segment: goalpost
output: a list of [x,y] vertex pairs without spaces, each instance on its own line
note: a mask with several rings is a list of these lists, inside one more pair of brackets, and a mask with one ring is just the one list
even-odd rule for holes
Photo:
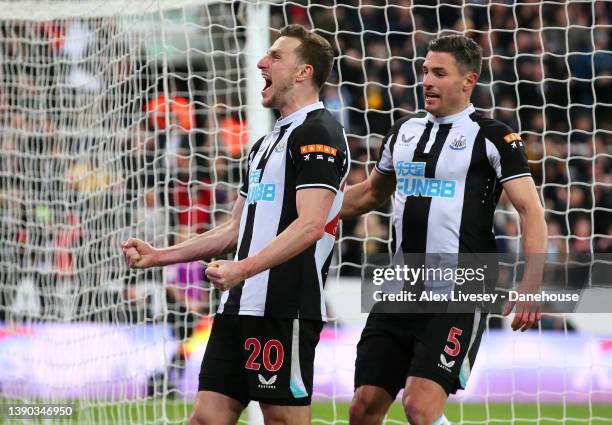
[[[326,106],[344,124],[353,155],[351,185],[369,175],[383,135],[402,114],[422,108],[419,70],[427,40],[447,30],[476,37],[484,48],[483,74],[473,98],[476,108],[512,125],[527,143],[530,164],[549,217],[550,252],[596,252],[610,245],[610,228],[601,227],[612,210],[603,199],[610,190],[610,65],[611,6],[604,1],[384,1],[162,0],[0,1],[0,399],[21,402],[76,402],[78,423],[182,423],[188,417],[197,386],[197,375],[218,297],[203,279],[200,263],[144,271],[127,270],[119,244],[132,235],[163,247],[217,226],[229,218],[250,143],[269,131],[275,116],[259,104],[263,82],[256,64],[273,40],[273,31],[289,23],[309,24],[330,41],[339,54],[330,81],[321,92]],[[609,423],[601,403],[612,403],[610,316],[558,316],[550,316],[545,324],[554,328],[520,335],[493,329],[486,335],[469,392],[451,400],[452,424]],[[332,316],[319,344],[315,374],[315,423],[346,423],[346,405],[352,394],[352,364],[361,324],[359,274],[361,253],[390,249],[389,206],[360,219],[343,222],[328,279],[328,301]],[[495,219],[500,245],[511,252],[519,239],[518,215],[502,202]],[[249,409],[249,422],[257,424],[257,410]],[[528,365],[520,351],[536,357]],[[557,345],[567,354],[549,350]],[[388,423],[399,422],[390,414]],[[492,329],[499,318],[489,320]]]

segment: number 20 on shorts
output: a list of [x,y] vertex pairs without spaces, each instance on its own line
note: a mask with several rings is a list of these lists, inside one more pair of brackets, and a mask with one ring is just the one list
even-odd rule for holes
[[[244,349],[251,352],[244,367],[250,370],[260,370],[261,364],[257,361],[261,352],[262,355],[263,367],[270,372],[277,372],[282,366],[284,358],[284,350],[282,344],[279,340],[273,339],[266,342],[263,346],[263,351],[261,342],[256,338],[251,337],[245,340]],[[272,362],[273,357],[276,359]],[[274,355],[272,353],[274,350]]]

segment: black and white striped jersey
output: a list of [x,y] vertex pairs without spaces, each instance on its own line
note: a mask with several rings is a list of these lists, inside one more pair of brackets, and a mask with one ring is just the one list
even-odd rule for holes
[[523,143],[519,135],[497,120],[485,118],[471,106],[456,115],[438,118],[424,112],[408,116],[396,122],[383,141],[380,158],[376,165],[378,173],[396,176],[393,220],[396,242],[396,252],[415,253],[495,253],[496,248],[493,226],[494,211],[502,191],[501,183],[523,176],[531,176]]
[[282,264],[251,277],[222,295],[218,313],[273,317],[327,320],[323,289],[331,259],[342,200],[350,163],[350,154],[343,128],[324,107],[322,101],[303,108],[277,121],[272,131],[254,144],[249,155],[247,173],[239,194],[247,199],[241,217],[236,261],[255,254],[266,246],[298,217],[296,206],[296,192],[301,189],[312,188],[323,188],[333,191],[336,195],[326,221],[325,234],[320,240],[297,256]]

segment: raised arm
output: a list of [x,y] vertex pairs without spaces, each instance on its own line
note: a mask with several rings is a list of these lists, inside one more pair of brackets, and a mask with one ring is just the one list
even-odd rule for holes
[[131,238],[121,246],[128,266],[134,268],[143,268],[164,266],[172,264],[199,260],[203,260],[222,255],[235,250],[238,238],[241,216],[245,201],[244,196],[239,196],[232,211],[232,217],[229,221],[205,233],[198,235],[172,247],[157,249],[142,240]]
[[348,218],[361,215],[377,208],[387,200],[395,192],[396,182],[393,157],[394,145],[401,127],[410,119],[417,115],[412,114],[397,121],[386,135],[382,141],[378,160],[373,171],[365,181],[347,188],[339,218]]
[[361,215],[377,208],[381,205],[393,194],[396,184],[395,175],[380,174],[375,168],[368,178],[364,181],[355,185],[350,186],[346,189],[343,203],[339,218],[347,218]]

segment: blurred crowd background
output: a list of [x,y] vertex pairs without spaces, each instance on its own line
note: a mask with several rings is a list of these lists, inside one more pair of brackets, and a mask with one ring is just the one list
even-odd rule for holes
[[[193,49],[179,52],[165,62],[150,52],[153,41],[132,36],[116,20],[100,19],[44,22],[0,21],[0,303],[0,320],[41,319],[102,320],[141,322],[160,316],[151,306],[166,303],[180,336],[188,317],[214,312],[215,297],[203,279],[203,264],[193,263],[152,271],[126,271],[117,243],[128,236],[138,236],[156,245],[173,244],[227,221],[241,180],[249,141],[261,135],[248,135],[244,101],[244,37],[239,3],[211,5],[223,26],[203,21],[201,10],[193,13],[196,24],[188,26],[191,40],[209,40],[210,52]],[[521,134],[528,152],[531,170],[546,207],[550,253],[612,253],[612,26],[612,2],[465,1],[401,0],[392,2],[324,0],[271,6],[271,38],[285,24],[298,23],[314,29],[330,40],[338,53],[331,77],[322,91],[323,102],[346,128],[353,159],[348,184],[360,183],[373,170],[382,138],[396,119],[423,108],[420,67],[430,40],[443,32],[461,31],[476,40],[484,52],[483,72],[472,100],[477,109],[504,122]],[[360,276],[362,253],[386,252],[390,247],[389,202],[375,213],[343,223],[330,276]],[[503,195],[494,221],[500,252],[520,252],[518,215]],[[159,293],[141,288],[166,281],[165,300],[152,300]],[[22,288],[37,290],[34,302]]]

